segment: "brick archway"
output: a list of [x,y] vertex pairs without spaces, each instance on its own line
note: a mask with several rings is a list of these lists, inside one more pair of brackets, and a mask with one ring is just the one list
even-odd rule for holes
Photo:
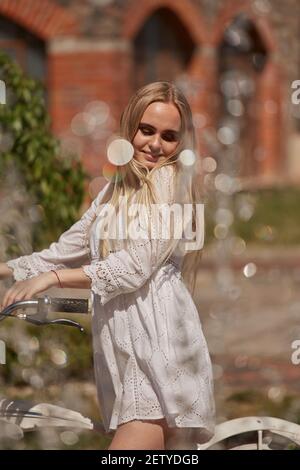
[[240,13],[245,13],[250,20],[252,20],[268,51],[270,53],[276,52],[278,48],[271,28],[266,18],[262,16],[260,17],[256,15],[253,11],[249,2],[241,1],[236,1],[238,2],[229,3],[225,6],[221,10],[216,19],[215,24],[211,32],[211,43],[217,46],[221,42],[224,31],[226,27],[234,18],[234,17]]
[[207,33],[205,24],[198,8],[196,8],[190,0],[185,0],[183,3],[182,0],[140,0],[139,2],[133,1],[126,10],[124,14],[122,36],[129,40],[133,39],[148,17],[156,10],[162,8],[168,8],[176,15],[189,32],[195,44],[199,45],[204,43]]
[[[284,78],[284,74],[276,60],[276,54],[278,50],[278,46],[267,18],[266,15],[257,15],[251,6],[250,2],[239,1],[232,3],[228,3],[220,12],[216,19],[214,27],[211,32],[210,41],[216,51],[221,42],[225,29],[238,14],[245,13],[252,22],[263,42],[267,52],[267,62],[257,84],[257,103],[260,109],[257,127],[258,130],[256,135],[258,146],[263,151],[264,157],[259,163],[258,172],[256,179],[264,181],[271,180],[279,174],[282,165],[283,155],[283,146],[281,130],[283,125],[282,112],[283,93],[282,90]],[[267,104],[271,102],[276,104],[277,110],[277,114],[269,113]]]
[[41,0],[2,0],[0,3],[0,14],[23,27],[41,39],[46,41],[54,37],[65,35],[73,35],[78,33],[78,24],[76,19],[73,14],[49,0],[39,1]]

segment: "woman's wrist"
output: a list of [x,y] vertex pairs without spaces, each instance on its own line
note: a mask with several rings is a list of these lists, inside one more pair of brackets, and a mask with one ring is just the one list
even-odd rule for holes
[[61,280],[59,276],[57,271],[55,270],[51,270],[51,271],[55,276],[57,280],[58,284],[59,287],[62,288],[63,288],[63,286],[61,282]]
[[76,268],[72,269],[68,268],[67,269],[63,269],[56,271],[56,274],[52,272],[53,277],[56,276],[60,280],[56,279],[55,285],[64,288],[73,288],[90,289],[91,285],[91,281],[87,275],[84,272],[82,268]]
[[48,285],[48,288],[55,287],[59,287],[59,282],[57,278],[57,277],[53,271],[49,271],[42,274],[42,276],[44,276],[46,281]]

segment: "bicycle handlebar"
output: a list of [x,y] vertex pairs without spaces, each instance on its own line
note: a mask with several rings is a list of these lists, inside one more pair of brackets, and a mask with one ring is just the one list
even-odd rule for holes
[[[48,320],[47,316],[49,312],[58,312],[87,314],[91,312],[91,307],[89,299],[61,298],[53,298],[47,295],[37,299],[19,301],[15,302],[4,309],[0,314],[0,321],[8,317],[19,318],[35,325],[58,324],[63,324],[67,326],[72,326],[78,328],[81,332],[85,329],[77,322],[64,318],[60,318],[53,320]],[[21,309],[25,309],[27,308],[34,308],[38,313],[28,314],[20,313],[16,315],[12,314]]]
[[50,301],[51,305],[51,311],[62,312],[79,313],[86,314],[90,313],[89,299],[62,298],[52,298],[47,296]]

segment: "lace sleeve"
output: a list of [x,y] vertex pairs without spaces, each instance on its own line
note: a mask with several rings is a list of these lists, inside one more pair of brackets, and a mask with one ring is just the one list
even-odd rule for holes
[[75,223],[72,227],[62,234],[57,242],[53,242],[50,247],[39,252],[35,252],[30,255],[22,256],[16,259],[7,261],[6,264],[13,269],[13,277],[17,281],[28,279],[44,272],[50,271],[52,269],[61,269],[81,267],[83,263],[89,263],[89,247],[86,241],[86,237],[88,229],[95,215],[97,208],[109,185],[109,182],[99,193],[87,211],[83,215],[80,220]]
[[[122,293],[128,293],[139,289],[159,267],[163,262],[164,257],[170,247],[170,239],[165,239],[155,236],[150,238],[145,236],[144,238],[136,240],[128,239],[126,248],[109,254],[104,260],[96,260],[90,265],[83,266],[84,272],[92,280],[91,289],[100,296],[100,301],[102,305],[106,304],[111,299]],[[174,182],[172,178],[173,170],[168,167],[161,167],[153,177],[153,181],[156,194],[160,194],[159,202],[170,204],[173,200],[173,192]],[[158,234],[159,227],[157,224],[157,218],[152,218],[152,211],[150,215],[151,229],[154,224],[154,231],[151,230],[151,234]]]

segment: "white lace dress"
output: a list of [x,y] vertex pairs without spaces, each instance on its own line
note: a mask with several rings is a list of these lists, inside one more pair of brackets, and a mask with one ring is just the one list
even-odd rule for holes
[[[15,280],[27,279],[51,269],[75,268],[82,266],[86,274],[92,281],[93,310],[92,323],[95,377],[103,423],[107,431],[115,430],[119,424],[134,420],[146,420],[166,418],[169,427],[192,429],[196,434],[195,438],[203,442],[211,437],[214,429],[214,406],[211,364],[197,309],[188,290],[183,282],[180,269],[182,258],[174,253],[169,261],[161,266],[155,264],[165,245],[163,240],[133,241],[128,248],[110,253],[105,259],[99,259],[96,224],[102,197],[107,189],[107,184],[80,220],[46,250],[6,262],[14,271]],[[161,168],[156,181],[157,187],[161,194],[166,194],[170,188],[170,174],[168,168]],[[89,247],[85,241],[92,220],[95,219],[90,232]]]

